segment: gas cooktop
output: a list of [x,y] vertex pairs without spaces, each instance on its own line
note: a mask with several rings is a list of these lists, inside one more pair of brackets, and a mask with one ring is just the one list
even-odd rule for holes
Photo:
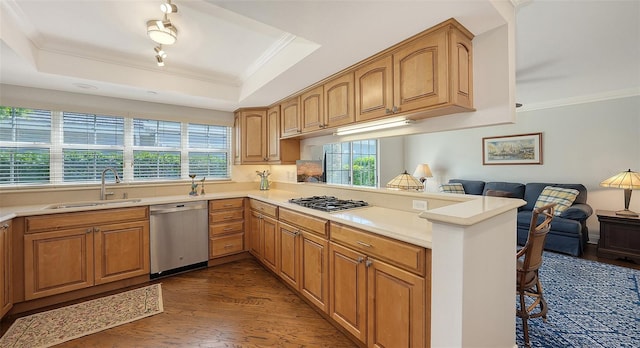
[[296,198],[288,200],[291,203],[297,204],[308,208],[325,211],[326,212],[331,212],[355,208],[368,206],[367,202],[359,200],[347,200],[339,199],[335,197],[331,196],[311,196],[313,197]]

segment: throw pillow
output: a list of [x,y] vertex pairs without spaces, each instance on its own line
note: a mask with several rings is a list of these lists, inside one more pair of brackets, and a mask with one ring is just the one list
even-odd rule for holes
[[535,204],[534,208],[538,208],[551,203],[555,203],[558,205],[555,206],[554,215],[559,216],[564,211],[571,206],[578,195],[579,191],[578,190],[551,186],[546,186],[541,193],[538,198]]
[[465,194],[464,188],[462,184],[460,183],[449,183],[447,184],[441,184],[440,187],[440,192],[451,193]]

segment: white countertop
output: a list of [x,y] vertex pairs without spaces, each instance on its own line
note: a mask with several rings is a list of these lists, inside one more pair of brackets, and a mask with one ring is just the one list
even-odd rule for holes
[[427,248],[431,248],[431,223],[415,213],[373,206],[359,208],[331,213],[324,212],[299,206],[288,202],[289,199],[302,197],[299,193],[279,190],[273,190],[263,191],[255,190],[253,191],[238,191],[215,193],[192,197],[184,195],[146,198],[142,198],[137,202],[125,201],[104,205],[48,209],[51,204],[20,206],[0,208],[0,221],[11,219],[15,217],[107,209],[195,201],[211,200],[240,197],[249,197],[277,205],[282,207],[361,229]]

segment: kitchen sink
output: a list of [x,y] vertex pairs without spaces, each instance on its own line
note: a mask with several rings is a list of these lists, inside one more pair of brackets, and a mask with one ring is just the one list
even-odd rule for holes
[[136,203],[141,201],[141,199],[120,199],[118,200],[107,200],[89,201],[77,202],[57,203],[46,206],[42,209],[55,209],[72,208],[76,208],[98,206],[105,206],[117,204],[128,203]]

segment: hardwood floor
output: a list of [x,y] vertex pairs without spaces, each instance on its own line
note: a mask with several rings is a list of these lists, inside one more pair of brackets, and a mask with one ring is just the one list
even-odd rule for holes
[[[60,344],[57,348],[86,347],[212,347],[317,347],[352,348],[359,347],[333,326],[269,272],[251,258],[173,276],[155,281],[162,284],[164,313]],[[640,265],[629,261],[597,258],[595,245],[589,244],[582,258],[636,269],[640,269]],[[1,334],[5,332],[15,318],[8,317],[3,320]]]
[[587,246],[582,257],[582,258],[599,262],[616,265],[629,268],[640,270],[640,264],[634,262],[629,260],[621,259],[617,259],[599,258],[597,255],[597,245],[593,244],[587,244]]
[[205,269],[189,272],[158,280],[162,285],[164,312],[160,314],[67,342],[57,346],[61,348],[80,347],[217,347],[314,347],[352,348],[357,346],[283,284],[272,274],[264,269],[252,258]]

